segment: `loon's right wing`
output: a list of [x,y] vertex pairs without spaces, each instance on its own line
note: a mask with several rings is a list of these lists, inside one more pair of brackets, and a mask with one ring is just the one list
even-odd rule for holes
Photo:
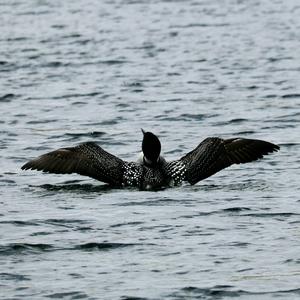
[[77,147],[63,148],[44,154],[26,163],[22,168],[24,170],[32,169],[50,173],[63,174],[78,173],[78,174],[91,177],[100,181],[114,185],[121,185],[123,176],[124,167],[128,163],[107,152],[95,143],[89,142],[78,145]]
[[171,162],[167,168],[169,175],[179,181],[182,180],[188,181],[190,184],[194,184],[204,179],[233,164],[237,164],[251,162],[263,157],[263,155],[279,150],[279,146],[262,140],[248,139],[241,138],[223,139],[215,137],[207,138],[203,141],[193,150],[177,161]]

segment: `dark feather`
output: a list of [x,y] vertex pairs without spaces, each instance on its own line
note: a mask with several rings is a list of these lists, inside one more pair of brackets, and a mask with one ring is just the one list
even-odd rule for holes
[[88,142],[75,147],[69,148],[62,148],[45,154],[40,156],[39,157],[28,162],[22,166],[23,171],[29,169],[52,173],[59,174],[64,174],[77,173],[81,175],[88,176],[103,182],[115,185],[121,185],[122,183],[123,169],[124,161],[105,151],[99,146],[94,143]]
[[251,162],[263,157],[265,155],[279,150],[279,146],[265,141],[259,140],[238,138],[228,139],[226,140],[212,137],[206,139],[202,142],[192,151],[187,154],[177,161],[169,164],[168,173],[172,177],[174,177],[173,173],[175,165],[177,168],[181,165],[185,167],[181,175],[187,182],[194,184],[233,164],[237,164]]

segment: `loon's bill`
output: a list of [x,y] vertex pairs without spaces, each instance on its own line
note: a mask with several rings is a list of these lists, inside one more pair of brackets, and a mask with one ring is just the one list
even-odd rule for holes
[[91,142],[84,143],[74,147],[66,148],[62,148],[42,155],[28,162],[22,166],[23,171],[29,169],[58,174],[64,174],[77,173],[81,175],[88,176],[105,183],[115,186],[131,186],[146,189],[177,185],[185,181],[193,185],[202,180],[233,164],[239,164],[254,161],[268,154],[280,150],[279,146],[262,140],[238,138],[224,139],[216,137],[210,137],[201,142],[196,148],[179,159],[169,162],[160,156],[161,146],[160,142],[157,136],[150,132],[143,132],[143,137],[142,148],[144,159],[139,162],[127,162],[107,152],[95,143]]

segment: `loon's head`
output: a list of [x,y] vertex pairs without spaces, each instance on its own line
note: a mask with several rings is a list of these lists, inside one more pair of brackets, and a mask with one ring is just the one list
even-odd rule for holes
[[156,164],[159,160],[161,149],[161,144],[157,136],[150,132],[146,132],[142,129],[143,134],[142,149],[144,156],[144,163],[145,163],[150,166]]

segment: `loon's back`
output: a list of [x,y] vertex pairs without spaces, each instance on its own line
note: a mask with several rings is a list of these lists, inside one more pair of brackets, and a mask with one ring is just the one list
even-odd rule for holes
[[139,159],[137,163],[133,162],[125,163],[124,167],[123,180],[123,186],[129,186],[138,187],[141,189],[146,189],[146,190],[159,188],[165,186],[169,186],[172,179],[166,171],[167,162],[160,156],[159,162],[151,166],[144,162],[144,159]]

